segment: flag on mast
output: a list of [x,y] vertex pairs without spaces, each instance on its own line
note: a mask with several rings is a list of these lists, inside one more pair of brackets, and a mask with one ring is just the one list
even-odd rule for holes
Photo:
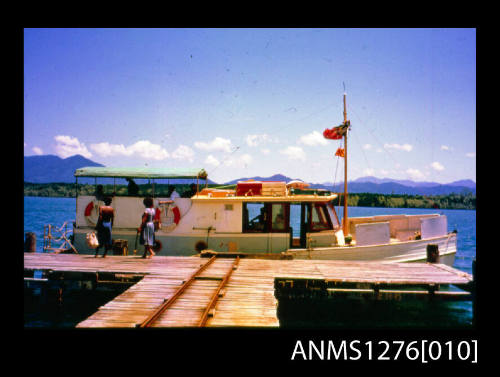
[[325,129],[323,133],[323,136],[327,139],[338,140],[342,138],[346,132],[349,126],[349,124],[342,124],[342,125],[329,129]]

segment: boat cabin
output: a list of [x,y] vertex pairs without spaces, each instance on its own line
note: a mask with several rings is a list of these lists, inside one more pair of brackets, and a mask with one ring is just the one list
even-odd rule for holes
[[[76,249],[90,252],[84,239],[87,233],[94,230],[98,217],[98,209],[105,195],[111,197],[115,215],[113,227],[113,239],[128,240],[129,246],[137,244],[137,231],[144,209],[143,200],[145,196],[151,196],[161,225],[155,236],[162,244],[165,255],[191,255],[203,249],[209,249],[221,252],[236,252],[261,254],[278,253],[293,249],[308,249],[345,246],[344,233],[333,204],[336,195],[326,190],[308,189],[297,184],[282,182],[240,181],[235,187],[222,189],[208,188],[206,172],[202,169],[137,169],[97,168],[80,168],[75,173],[78,188],[78,179],[93,177],[97,184],[97,178],[116,179],[148,179],[148,185],[143,185],[139,192],[121,194],[115,185],[107,185],[103,193],[82,193],[77,188],[76,219],[74,226],[75,243]],[[421,215],[415,216],[393,215],[356,218],[349,218],[347,224],[348,234],[352,236],[351,246],[381,245],[416,239],[418,233],[422,238],[446,234],[446,217],[437,215]],[[166,179],[171,184],[187,179],[196,180],[196,189],[186,197],[169,198],[161,184],[155,183]]]
[[[81,194],[77,188],[75,235],[79,233],[81,239],[88,230],[94,229],[98,216],[98,210],[104,196],[112,196],[111,206],[115,209],[115,218],[113,226],[113,238],[129,239],[129,244],[134,243],[135,229],[139,226],[141,215],[144,210],[143,200],[146,195],[153,197],[154,204],[162,226],[155,235],[173,254],[192,255],[196,243],[201,241],[205,243],[205,247],[219,251],[233,251],[267,253],[281,252],[291,248],[304,248],[318,246],[328,246],[335,242],[335,232],[339,227],[339,222],[331,201],[338,196],[325,190],[303,190],[289,186],[284,182],[260,182],[254,181],[238,182],[235,188],[227,189],[206,188],[207,176],[204,170],[102,168],[79,168],[75,173],[78,188],[78,179],[93,177],[97,186],[97,178],[113,179],[113,182],[120,179],[148,179],[150,183],[149,189],[144,193],[133,194],[125,193],[121,195],[116,193],[115,185],[107,185],[102,197],[95,193]],[[179,197],[172,199],[161,192],[154,181],[169,179],[171,183],[183,179],[197,179],[196,191],[189,197]],[[79,246],[85,248],[83,240]]]

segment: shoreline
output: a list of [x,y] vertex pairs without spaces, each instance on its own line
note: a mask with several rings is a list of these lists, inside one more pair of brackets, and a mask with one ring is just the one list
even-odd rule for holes
[[[440,205],[436,207],[431,204],[437,201],[441,202],[453,197],[463,199],[464,195],[458,194],[434,196],[404,195],[393,194],[395,195],[365,193],[353,193],[349,195],[348,207],[376,208],[397,208],[420,209],[443,210],[476,210],[475,201],[476,195],[469,196],[473,199],[474,205],[465,205],[460,201],[459,201],[453,205]],[[62,198],[75,199],[75,196],[63,195],[45,195],[42,193],[38,195],[34,195],[34,192],[26,193],[22,196],[27,197]],[[414,205],[392,205],[397,203],[398,199],[404,199],[402,204],[409,204],[408,201]],[[371,201],[360,200],[369,196],[374,197]],[[343,205],[342,201],[339,203],[334,203],[335,206]],[[404,201],[406,198],[406,203]]]

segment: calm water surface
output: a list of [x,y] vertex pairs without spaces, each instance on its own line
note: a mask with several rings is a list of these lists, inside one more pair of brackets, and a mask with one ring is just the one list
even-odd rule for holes
[[[299,306],[281,302],[278,311],[282,327],[342,327],[427,327],[466,327],[472,325],[472,304],[468,302],[440,303],[397,303],[385,305],[362,302],[337,303],[309,302]],[[457,252],[454,267],[472,274],[472,262],[476,255],[476,210],[447,210],[361,207],[349,207],[349,217],[391,214],[422,214],[438,212],[447,215],[449,231],[457,230]],[[80,319],[82,311],[91,313],[114,296],[107,294],[94,298],[82,293],[77,297],[68,297],[62,307],[58,304],[55,316],[53,304],[37,302],[25,297],[25,327],[70,327],[87,317]],[[59,227],[67,221],[69,230],[71,230],[75,215],[76,202],[74,198],[24,197],[24,232],[35,232],[37,241],[37,252],[43,252],[43,225],[50,224]],[[292,226],[297,230],[300,219],[292,219]],[[83,310],[81,304],[75,310],[75,302],[85,302]],[[343,210],[335,208],[340,215]],[[370,320],[366,320],[367,312]]]

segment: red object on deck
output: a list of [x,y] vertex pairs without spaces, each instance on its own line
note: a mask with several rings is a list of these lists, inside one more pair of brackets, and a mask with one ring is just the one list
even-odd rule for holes
[[261,195],[262,187],[262,182],[258,181],[244,182],[241,181],[237,183],[236,192],[236,196],[243,196],[247,195],[248,196]]

